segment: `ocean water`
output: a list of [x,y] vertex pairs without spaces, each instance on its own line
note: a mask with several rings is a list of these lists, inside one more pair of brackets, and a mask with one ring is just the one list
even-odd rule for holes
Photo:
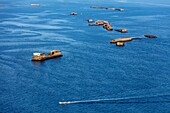
[[[0,3],[0,88],[0,113],[170,113],[170,42],[170,34],[169,30],[170,22],[170,7],[167,1],[163,3],[156,1],[147,2],[146,0],[142,2],[137,0],[135,2],[127,0],[107,1],[88,0],[84,1],[76,0],[69,1],[63,0],[29,0],[25,1],[17,0],[1,0]],[[89,26],[86,20],[90,18],[97,20],[108,20],[115,29],[127,28],[129,32],[124,34],[114,31],[107,31],[100,27],[93,27]],[[40,62],[31,62],[33,52],[45,52],[46,54],[53,49],[58,49],[62,51],[62,57]],[[109,44],[109,40],[121,37],[139,37],[143,40],[136,40],[126,43],[124,47],[117,47],[113,44]],[[124,12],[104,10],[100,9],[91,9],[92,4],[97,6],[125,8]],[[155,39],[144,38],[143,34],[152,34],[159,37]],[[73,104],[63,105],[58,104],[63,101],[73,101]],[[69,15],[73,10],[79,13],[75,16]],[[38,7],[30,6],[33,3],[38,3],[42,5]]]

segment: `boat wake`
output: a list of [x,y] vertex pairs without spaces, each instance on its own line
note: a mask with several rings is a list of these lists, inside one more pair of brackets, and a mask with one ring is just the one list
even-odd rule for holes
[[[170,103],[170,95],[155,95],[153,96],[146,96],[130,97],[118,98],[104,99],[88,100],[72,101],[59,102],[59,104],[98,104],[96,103],[101,104],[134,104],[132,103],[136,104],[140,104],[155,103]],[[157,99],[157,100],[155,99],[156,97]]]

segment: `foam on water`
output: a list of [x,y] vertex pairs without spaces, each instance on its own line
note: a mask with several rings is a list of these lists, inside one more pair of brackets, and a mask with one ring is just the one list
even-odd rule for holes
[[[164,99],[166,100],[160,101],[161,100],[157,101],[150,101],[147,99],[154,98],[165,97],[169,97],[170,95],[155,95],[151,96],[145,96],[131,97],[115,98],[108,99],[104,99],[88,100],[72,101],[63,102],[59,102],[59,104],[81,104],[86,103],[84,104],[93,103],[103,103],[101,104],[106,103],[114,103],[118,104],[120,103],[122,104],[127,103],[125,104],[133,103],[137,104],[137,103],[141,104],[139,103],[160,103],[165,102],[170,103],[170,100]],[[144,101],[140,101],[140,99],[145,99]],[[132,101],[132,100],[136,100],[137,101]]]

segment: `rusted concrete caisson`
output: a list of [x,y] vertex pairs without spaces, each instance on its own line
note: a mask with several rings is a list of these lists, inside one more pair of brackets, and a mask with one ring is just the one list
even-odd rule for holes
[[104,23],[103,28],[109,31],[112,31],[113,29],[113,27],[108,23],[109,24],[105,24]]
[[77,15],[79,13],[75,12],[71,12],[70,15]]
[[116,8],[104,8],[107,10],[116,10]]
[[143,36],[150,38],[156,38],[158,37],[153,35],[147,34],[146,34]]
[[118,29],[114,30],[122,33],[127,33],[127,29],[123,28],[124,29]]
[[128,42],[133,40],[133,38],[118,38],[116,39],[110,40],[110,44],[111,43],[124,42]]
[[98,20],[93,24],[89,24],[89,26],[101,26],[105,24],[109,24],[109,22],[105,20]]
[[31,6],[40,6],[40,4],[31,4]]
[[105,24],[109,24],[109,22],[104,20],[98,20],[93,24],[89,24],[89,26],[101,26]]
[[44,54],[46,53],[33,53],[32,61],[43,61],[49,59],[58,57],[62,56],[62,54],[60,50],[53,50],[47,55]]
[[104,8],[107,10],[113,10],[124,11],[124,9],[122,8]]
[[108,8],[100,6],[92,6],[89,8],[95,8],[108,10],[113,10],[124,11],[124,9],[122,8]]
[[101,9],[105,9],[105,7],[101,6],[90,6],[90,8],[96,8]]
[[89,26],[103,26],[103,28],[109,31],[113,30],[113,28],[109,22],[104,20],[98,20],[93,24],[89,24]]
[[110,39],[110,43],[115,43],[117,47],[118,46],[124,46],[124,43],[127,42],[134,40],[141,40],[141,38],[131,38],[127,37],[129,38],[119,38],[111,40]]
[[109,24],[109,22],[104,20],[99,20],[95,22],[95,24],[100,25]]
[[117,41],[116,46],[124,46],[124,42],[118,42]]
[[93,21],[93,19],[88,19],[88,21],[87,19],[88,23],[92,23]]
[[124,9],[122,8],[116,8],[116,10],[120,11],[124,11]]

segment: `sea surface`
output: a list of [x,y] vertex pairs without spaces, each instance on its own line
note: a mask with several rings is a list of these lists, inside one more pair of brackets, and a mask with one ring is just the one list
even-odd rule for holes
[[[73,0],[69,1],[65,0],[1,0],[0,3],[0,113],[170,113],[170,34],[169,30],[170,26],[170,2],[166,0],[166,2],[155,1],[123,0],[100,0]],[[63,57],[52,59],[41,62],[35,62],[31,61],[33,52],[43,52],[47,54],[54,49],[62,51]],[[108,20],[114,29],[128,28],[128,33],[121,33],[114,31],[106,31],[100,26],[89,26],[86,20],[91,18],[95,21],[100,20]],[[114,44],[110,44],[110,40],[121,37],[135,37],[142,38],[142,40],[136,40],[125,43],[125,47],[118,47]],[[124,8],[125,12],[114,11],[99,9],[93,9],[89,7],[94,5],[108,7]],[[143,34],[152,34],[159,37],[155,39],[144,38]],[[73,103],[61,106],[59,102],[68,101]],[[29,5],[35,3],[41,4],[41,6],[36,7]],[[75,16],[70,15],[74,11],[79,14]]]

